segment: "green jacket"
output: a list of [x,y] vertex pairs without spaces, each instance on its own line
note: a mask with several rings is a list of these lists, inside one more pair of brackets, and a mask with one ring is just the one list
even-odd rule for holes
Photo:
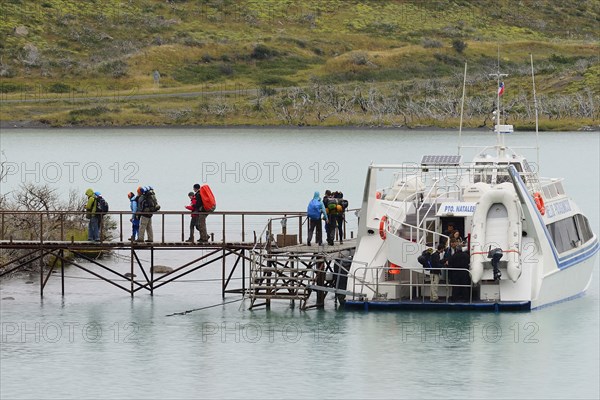
[[86,214],[86,218],[90,219],[91,217],[95,216],[97,204],[93,189],[89,188],[91,189],[87,189],[85,193],[88,198],[88,201],[85,208]]

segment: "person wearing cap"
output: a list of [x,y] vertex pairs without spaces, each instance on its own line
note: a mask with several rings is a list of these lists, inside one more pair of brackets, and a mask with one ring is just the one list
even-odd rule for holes
[[138,236],[139,229],[140,223],[139,215],[137,215],[137,196],[133,192],[129,192],[128,197],[130,201],[130,208],[132,212],[132,217],[131,215],[130,221],[132,224],[132,234],[129,240],[136,240]]
[[140,223],[138,235],[137,242],[143,242],[147,232],[147,238],[146,242],[153,242],[153,232],[151,219],[152,217],[152,213],[148,212],[148,208],[146,199],[145,194],[148,188],[144,187],[138,187],[137,191],[138,193],[137,209],[136,213],[140,218]]
[[198,222],[199,214],[196,210],[196,200],[194,192],[188,192],[188,196],[190,200],[190,204],[184,207],[189,210],[193,212],[191,214],[190,227],[189,225],[190,232],[188,240],[185,241],[194,243],[194,229],[196,229],[200,232],[200,228]]
[[209,237],[207,232],[206,223],[206,219],[207,215],[205,212],[202,201],[200,193],[200,184],[196,183],[193,187],[195,202],[195,210],[199,212],[197,226],[200,232],[200,237],[199,242],[208,242]]

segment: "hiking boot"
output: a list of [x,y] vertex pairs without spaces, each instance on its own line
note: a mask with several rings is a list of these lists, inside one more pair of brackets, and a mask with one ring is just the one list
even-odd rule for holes
[[307,241],[307,246],[311,246],[310,240],[308,243]]
[[190,243],[194,243],[194,238],[189,238],[184,242]]

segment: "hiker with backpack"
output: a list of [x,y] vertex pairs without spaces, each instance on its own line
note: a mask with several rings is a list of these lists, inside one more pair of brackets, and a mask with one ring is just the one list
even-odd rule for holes
[[326,210],[328,218],[326,226],[327,239],[328,245],[334,245],[335,234],[336,230],[336,225],[338,221],[338,217],[339,213],[338,205],[340,205],[339,199],[335,198],[333,193],[327,189],[326,196],[323,200]]
[[215,210],[216,206],[216,202],[209,185],[201,185],[197,183],[193,185],[193,189],[195,202],[195,209],[198,213],[198,224],[197,226],[200,232],[200,238],[198,242],[208,242],[209,236],[207,232],[206,223],[207,213]]
[[319,192],[315,190],[313,198],[309,203],[307,209],[307,214],[309,226],[307,245],[310,246],[313,233],[316,228],[316,241],[319,246],[323,245],[322,244],[322,231],[321,218],[323,217],[327,223],[328,219],[324,203],[321,201]]
[[100,241],[99,232],[99,216],[97,212],[97,204],[96,197],[92,188],[88,188],[85,193],[88,199],[85,208],[86,214],[86,218],[89,219],[88,228],[88,241]]
[[333,197],[338,201],[336,206],[337,210],[337,214],[335,215],[337,228],[338,230],[340,244],[343,244],[343,235],[345,216],[345,212],[348,206],[348,201],[343,198],[343,192],[335,191]]
[[109,206],[107,201],[102,197],[101,193],[96,191],[94,194],[96,198],[96,212],[98,216],[99,235],[100,237],[104,236],[103,233],[103,221],[104,223],[103,217],[109,210]]
[[140,217],[140,225],[137,242],[143,242],[145,234],[147,233],[147,238],[146,242],[153,242],[153,232],[151,219],[154,212],[160,211],[160,206],[157,201],[154,190],[151,186],[146,187],[138,187],[138,207],[137,212]]

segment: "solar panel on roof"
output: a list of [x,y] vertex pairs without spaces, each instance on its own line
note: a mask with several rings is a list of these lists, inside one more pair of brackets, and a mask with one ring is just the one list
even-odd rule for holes
[[424,155],[422,158],[421,165],[450,165],[455,166],[460,165],[462,159],[462,155]]

